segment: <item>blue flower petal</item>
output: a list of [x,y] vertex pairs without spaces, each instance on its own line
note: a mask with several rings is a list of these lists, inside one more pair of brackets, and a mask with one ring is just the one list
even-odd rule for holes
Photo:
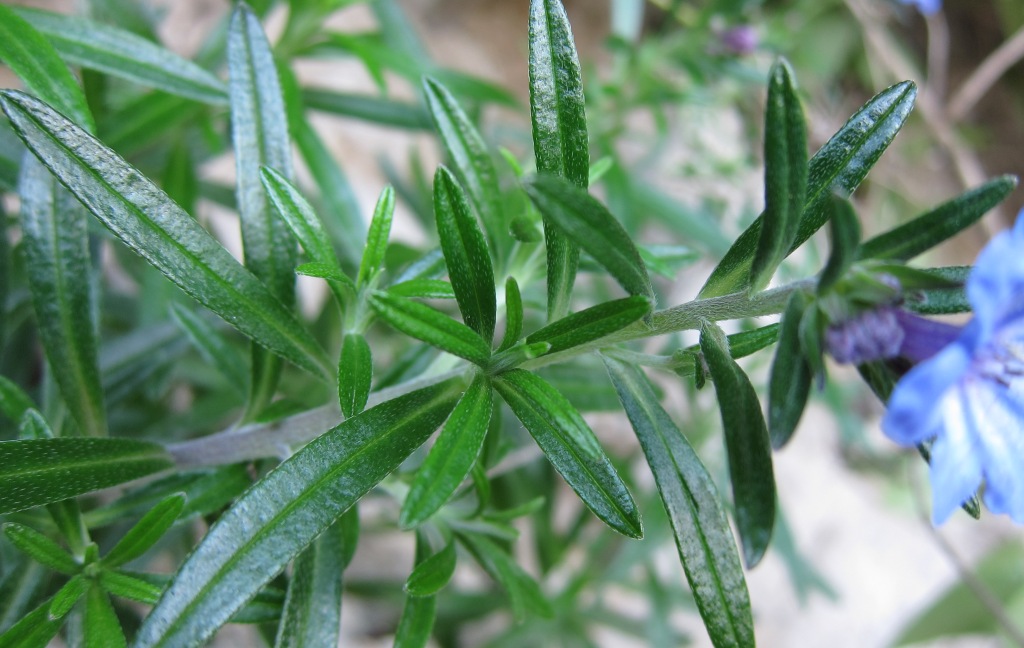
[[1011,231],[1001,233],[989,242],[980,254],[967,282],[967,296],[980,327],[982,340],[993,336],[1000,328],[1024,317],[1024,219],[1024,211]]
[[942,9],[942,0],[899,0],[903,4],[915,5],[921,13],[925,15],[933,15]]
[[949,345],[933,357],[915,367],[899,381],[890,398],[886,414],[882,422],[882,428],[886,435],[898,444],[908,446],[922,442],[940,433],[944,424],[939,406],[947,393],[961,378],[970,365],[970,350],[958,341]]
[[972,415],[969,398],[960,387],[950,391],[936,408],[941,411],[945,424],[944,433],[937,438],[931,449],[930,481],[933,493],[933,523],[939,525],[946,521],[953,512],[977,490],[982,478],[982,467],[975,445],[974,439],[977,428],[977,422]]
[[984,495],[986,506],[995,514],[1007,513],[1015,522],[1024,523],[1024,430],[1021,425],[1024,415],[1024,399],[1020,389],[1008,389],[1001,384],[975,382],[976,388],[971,396],[971,406],[978,421],[977,434],[977,447],[982,461],[986,487]]

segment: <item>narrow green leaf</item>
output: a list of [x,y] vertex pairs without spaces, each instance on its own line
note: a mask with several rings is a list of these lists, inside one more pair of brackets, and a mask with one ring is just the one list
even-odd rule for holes
[[4,534],[13,545],[46,567],[67,575],[73,575],[79,573],[83,567],[67,551],[52,540],[35,530],[17,523],[8,523],[3,526]]
[[531,612],[542,617],[551,618],[554,613],[551,605],[544,595],[536,581],[520,567],[518,563],[505,551],[484,535],[475,533],[459,533],[458,538],[493,579],[499,583],[508,595],[515,620],[520,623],[526,619],[526,615]]
[[339,282],[351,285],[351,279],[341,269],[338,265],[315,262],[308,262],[300,264],[295,268],[295,272],[302,275],[326,279],[330,282]]
[[889,259],[899,261],[906,261],[930,249],[978,221],[988,211],[1001,202],[1014,190],[1018,182],[1016,176],[1001,176],[946,202],[918,217],[904,224],[863,243],[857,251],[857,259]]
[[450,382],[426,388],[386,402],[348,420],[313,440],[252,487],[220,518],[182,567],[137,634],[136,647],[198,645],[208,638],[337,518],[404,461],[444,421],[454,405],[453,390],[458,387]]
[[648,273],[639,252],[626,231],[616,219],[598,200],[582,190],[555,176],[536,176],[523,185],[530,198],[541,214],[562,229],[567,236],[599,263],[631,294],[647,296],[653,304],[655,297]]
[[770,373],[768,403],[768,426],[772,448],[778,450],[788,443],[794,432],[806,405],[813,376],[810,366],[804,356],[800,339],[800,323],[811,299],[803,291],[796,291],[790,298],[782,317],[778,338],[778,344]]
[[480,453],[491,420],[492,404],[492,389],[487,379],[483,374],[478,374],[455,408],[426,459],[417,472],[401,510],[399,524],[404,528],[412,528],[424,522],[449,500],[459,486],[469,474]]
[[821,294],[833,286],[846,272],[854,261],[860,240],[860,226],[858,218],[848,201],[837,196],[832,198],[830,209],[832,213],[829,219],[830,227],[830,254],[826,264],[820,275],[817,286],[817,293]]
[[725,337],[717,327],[710,325],[702,329],[700,343],[714,382],[723,424],[737,523],[747,568],[753,568],[763,556],[770,541],[775,513],[776,498],[769,437],[756,393],[747,376],[729,354]]
[[524,370],[514,369],[496,378],[494,385],[505,401],[530,433],[556,469],[592,511],[609,526],[627,537],[640,538],[643,534],[639,513],[625,485],[607,457],[590,428],[569,401],[541,378]]
[[193,158],[189,143],[184,139],[173,144],[171,149],[167,156],[161,179],[161,186],[171,199],[183,208],[187,213],[195,213],[199,195],[199,182],[197,165]]
[[181,288],[251,338],[317,376],[331,381],[333,372],[324,352],[293,315],[250,273],[240,266],[226,250],[152,183],[113,152],[39,101],[17,91],[0,91],[0,104],[27,145],[94,215],[127,245],[145,258]]
[[156,543],[178,518],[184,506],[185,498],[183,494],[177,494],[164,499],[139,520],[104,557],[101,562],[106,568],[116,568],[140,556]]
[[338,646],[341,620],[343,559],[346,547],[342,519],[332,525],[311,545],[295,559],[275,643],[275,648],[314,648],[318,646]]
[[197,349],[204,359],[224,375],[229,386],[244,396],[249,380],[245,359],[234,346],[229,344],[210,322],[190,309],[178,303],[173,303],[170,310],[173,319]]
[[445,167],[440,166],[434,177],[434,210],[441,248],[443,252],[450,280],[465,323],[486,341],[490,341],[493,337],[496,319],[496,295],[494,277],[491,260],[484,237],[471,213],[463,191],[454,177]]
[[909,293],[906,297],[906,307],[914,312],[931,315],[963,313],[970,312],[972,308],[966,297],[964,286],[971,270],[971,266],[955,266],[949,267],[928,269],[926,272],[954,283],[954,287],[920,290]]
[[404,588],[407,593],[416,597],[432,596],[446,586],[454,573],[457,560],[455,542],[449,542],[442,550],[418,563],[406,581]]
[[49,645],[50,641],[55,637],[63,623],[63,619],[52,619],[49,614],[52,599],[47,599],[31,612],[15,618],[19,620],[5,630],[0,636],[0,648],[44,647]]
[[764,158],[765,162],[765,209],[757,248],[752,264],[751,291],[759,291],[767,286],[780,262],[786,257],[797,233],[807,190],[807,145],[806,122],[796,89],[793,71],[784,59],[780,59],[770,71],[765,122]]
[[127,646],[127,642],[117,616],[108,595],[101,587],[94,583],[90,586],[86,595],[83,617],[84,648],[121,648]]
[[23,240],[29,283],[40,334],[47,358],[64,400],[83,434],[90,436],[105,436],[107,432],[103,393],[98,366],[96,328],[93,321],[92,272],[88,248],[87,215],[71,194],[67,192],[38,160],[26,154],[19,184]]
[[[542,174],[553,174],[564,178],[582,189],[587,189],[589,172],[589,147],[581,68],[566,13],[560,0],[531,0],[529,30],[529,64],[532,128],[537,171]],[[548,322],[560,319],[568,312],[570,297],[579,261],[579,248],[561,229],[559,224],[545,214],[544,225],[547,260]]]
[[662,407],[649,381],[638,368],[604,357],[606,367],[651,469],[673,530],[677,547],[691,590],[714,646],[746,647],[754,645],[754,628],[749,596],[734,539],[718,492],[710,475],[685,437]]
[[7,417],[11,422],[18,423],[26,411],[35,407],[34,403],[28,395],[17,385],[6,377],[0,375],[0,413]]
[[[829,219],[828,202],[834,192],[848,197],[856,189],[902,127],[913,107],[917,91],[916,86],[909,80],[894,85],[878,94],[853,115],[850,120],[809,160],[807,193],[796,237],[790,249],[790,253],[812,236]],[[709,278],[699,293],[700,298],[719,296],[740,290],[747,285],[764,217],[759,217],[736,240]]]
[[4,572],[0,579],[0,645],[4,645],[3,633],[12,627],[20,620],[28,616],[32,607],[38,600],[38,595],[46,580],[46,568],[26,556],[14,554],[4,556]]
[[91,581],[82,574],[76,574],[55,594],[50,603],[48,614],[50,620],[60,619],[66,616],[76,604],[85,594],[90,585]]
[[102,570],[97,579],[100,586],[107,592],[112,595],[143,603],[151,606],[156,603],[162,591],[160,587],[138,578],[118,571]]
[[363,411],[367,401],[371,387],[373,370],[371,348],[362,334],[350,333],[345,335],[340,356],[338,375],[338,390],[341,409],[346,419]]
[[213,104],[226,104],[227,94],[224,85],[217,77],[197,65],[146,39],[116,27],[99,23],[77,16],[70,16],[20,7],[16,12],[45,36],[69,63],[102,72],[175,95]]
[[431,299],[455,299],[455,293],[451,283],[443,280],[431,279],[415,279],[391,285],[387,288],[387,292],[397,297]]
[[572,314],[542,328],[526,337],[526,343],[548,342],[551,346],[548,352],[553,353],[594,341],[621,329],[639,320],[651,312],[652,304],[648,297],[637,295],[603,303]]
[[338,261],[331,242],[313,208],[297,188],[283,175],[271,167],[261,167],[259,172],[261,182],[277,212],[288,226],[295,238],[300,244],[310,260],[321,264],[339,266]]
[[396,630],[393,648],[424,648],[429,641],[435,621],[437,604],[436,597],[432,596],[420,597],[409,595],[406,598],[399,624]]
[[55,438],[35,440],[0,441],[0,515],[58,501],[136,479],[172,467],[172,462],[162,446],[146,441],[106,438]]
[[49,424],[38,410],[31,408],[24,411],[18,426],[18,438],[23,440],[38,439],[50,439],[55,436]]
[[383,190],[376,204],[367,236],[366,245],[362,255],[356,284],[360,287],[366,286],[370,281],[382,268],[387,249],[395,206],[395,191],[389,184]]
[[476,128],[448,90],[437,80],[427,77],[423,82],[426,99],[436,129],[474,208],[484,227],[490,247],[501,268],[501,251],[508,236],[502,194],[494,164],[486,145]]
[[94,131],[95,125],[83,92],[78,83],[49,41],[11,7],[0,5],[0,58],[23,82],[27,91],[53,106],[60,112],[87,130]]
[[315,88],[304,88],[303,93],[303,101],[309,109],[398,128],[414,130],[428,130],[431,126],[431,118],[427,111],[418,105],[372,95],[347,93]]
[[445,351],[466,359],[480,366],[486,366],[491,354],[490,345],[471,329],[429,306],[403,298],[393,296],[385,292],[375,292],[370,297],[370,303],[377,315],[397,330]]
[[510,275],[506,280],[505,289],[506,323],[502,341],[498,349],[499,352],[507,350],[517,343],[522,334],[524,315],[521,293],[517,281]]

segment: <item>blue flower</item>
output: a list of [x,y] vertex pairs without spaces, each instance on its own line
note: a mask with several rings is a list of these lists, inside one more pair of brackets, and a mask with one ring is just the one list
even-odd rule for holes
[[898,0],[903,4],[914,5],[923,15],[928,16],[932,15],[940,11],[942,7],[942,0]]
[[911,446],[932,438],[930,478],[933,492],[933,522],[941,524],[984,483],[984,503],[994,513],[1007,513],[1016,523],[1024,523],[1024,210],[1012,231],[997,235],[980,254],[967,283],[967,296],[975,315],[954,340],[916,366],[899,381],[889,401],[881,429],[898,444]]

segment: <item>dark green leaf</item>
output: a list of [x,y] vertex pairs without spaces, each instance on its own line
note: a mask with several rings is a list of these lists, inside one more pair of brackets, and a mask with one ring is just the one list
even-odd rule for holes
[[455,570],[457,559],[456,551],[454,542],[449,542],[442,550],[418,563],[406,581],[404,589],[409,595],[417,597],[433,596],[448,584]]
[[395,633],[393,648],[424,648],[429,641],[435,620],[437,604],[436,597],[432,596],[419,597],[407,595],[399,625]]
[[754,567],[764,555],[770,541],[775,513],[776,497],[769,438],[756,393],[747,376],[729,354],[726,338],[716,326],[710,324],[702,329],[700,343],[712,377],[719,402],[725,437],[736,516],[736,521],[743,548],[744,559],[748,569]]
[[490,345],[471,329],[435,309],[423,304],[382,292],[376,292],[370,296],[370,303],[376,314],[394,328],[440,349],[466,359],[481,366],[485,366],[491,355]]
[[[0,648],[43,648],[49,645],[50,641],[55,637],[63,624],[63,618],[57,618],[51,617],[51,600],[47,600],[0,636]],[[76,582],[84,582],[83,578]]]
[[802,318],[810,299],[803,291],[796,291],[790,298],[782,317],[778,338],[778,344],[770,372],[768,406],[768,428],[773,449],[781,449],[792,436],[806,405],[812,380],[811,369],[803,354],[799,331]]
[[160,587],[146,581],[124,573],[108,570],[102,570],[98,577],[98,583],[105,591],[112,595],[143,603],[151,606],[156,603],[162,591]]
[[395,191],[390,185],[384,188],[376,204],[367,236],[366,245],[362,255],[356,284],[361,287],[366,286],[377,273],[381,271],[385,259],[395,206]]
[[971,270],[970,265],[928,269],[924,271],[941,279],[954,283],[955,287],[928,289],[909,292],[906,296],[906,307],[914,312],[931,315],[962,313],[971,312],[971,306],[966,297],[964,285]]
[[[852,194],[904,124],[914,104],[917,88],[911,81],[904,81],[882,91],[861,108],[809,161],[807,193],[799,228],[790,252],[799,247],[825,223],[829,216],[828,202],[834,193],[846,196]],[[764,218],[760,217],[738,237],[698,294],[702,298],[719,296],[740,290],[747,285]]]
[[44,535],[35,530],[17,523],[8,523],[3,526],[4,534],[13,545],[43,565],[64,574],[71,575],[79,573],[83,567],[67,551]]
[[341,617],[343,557],[346,549],[341,519],[330,527],[311,545],[295,559],[274,648],[314,648],[318,646],[338,646]]
[[199,195],[199,182],[197,165],[192,156],[189,145],[185,140],[174,143],[167,157],[161,180],[161,186],[171,199],[183,208],[187,213],[195,213]]
[[126,639],[108,595],[101,587],[94,583],[90,586],[86,595],[83,617],[84,648],[121,648],[127,645]]
[[486,341],[492,340],[496,321],[496,296],[494,276],[486,241],[469,209],[464,192],[450,171],[441,165],[434,176],[434,210],[437,228],[450,280],[465,323]]
[[29,282],[40,334],[53,375],[81,433],[90,436],[105,436],[107,432],[103,393],[98,366],[96,328],[93,321],[92,272],[88,248],[87,215],[71,194],[65,190],[42,164],[33,157],[26,155],[19,184],[23,241]]
[[647,315],[651,310],[652,304],[648,297],[637,295],[622,299],[606,302],[569,315],[527,336],[525,341],[530,344],[547,341],[551,346],[548,352],[553,353],[591,342],[622,329]]
[[846,272],[854,261],[860,239],[860,226],[858,218],[849,202],[835,195],[831,200],[830,233],[830,254],[825,267],[822,271],[817,284],[817,294],[822,294],[834,285]]
[[532,436],[556,469],[590,509],[602,520],[618,532],[633,538],[640,538],[643,534],[639,513],[626,487],[596,439],[593,432],[569,401],[541,378],[524,370],[514,369],[496,378],[494,384],[500,394]]
[[224,85],[217,77],[193,63],[150,41],[119,28],[84,19],[80,16],[68,16],[20,7],[18,13],[49,39],[64,58],[71,63],[89,69],[96,70],[172,94],[212,104],[224,104],[228,98]]
[[101,563],[108,568],[116,568],[140,556],[156,543],[178,518],[184,506],[185,498],[182,494],[176,494],[163,500],[139,520],[103,558]]
[[605,357],[605,365],[649,464],[673,529],[676,543],[690,587],[713,644],[717,647],[729,646],[742,647],[754,645],[754,631],[749,596],[735,542],[715,485],[708,472],[682,433],[662,407],[648,380],[638,368]]
[[0,441],[0,515],[64,499],[129,481],[171,467],[172,463],[162,446],[151,442],[123,439],[56,438],[52,439],[13,441]]
[[857,258],[862,259],[873,258],[906,261],[930,249],[978,221],[981,217],[1009,195],[1017,185],[1017,178],[1013,176],[1002,176],[963,194],[898,227],[864,242],[857,251]]
[[360,94],[343,93],[330,90],[307,88],[303,92],[304,103],[310,109],[358,119],[388,126],[416,130],[427,130],[432,126],[429,114],[419,105],[397,101],[383,97]]
[[517,343],[522,333],[524,316],[522,298],[517,281],[511,276],[506,279],[505,290],[505,303],[506,323],[502,341],[497,351],[505,351]]
[[7,417],[11,422],[18,423],[26,411],[35,407],[34,403],[28,395],[17,385],[4,376],[0,375],[0,413]]
[[478,216],[483,224],[491,250],[496,252],[503,249],[507,234],[502,194],[493,161],[482,137],[448,90],[435,79],[425,78],[423,84],[428,107],[445,148],[454,165],[456,174],[465,188]]
[[373,369],[371,350],[363,334],[349,333],[344,338],[340,357],[338,375],[338,390],[341,409],[346,419],[363,411],[368,398],[371,386]]
[[209,321],[181,304],[173,303],[170,308],[172,317],[206,361],[212,365],[225,376],[230,387],[244,395],[249,380],[246,361],[234,346],[230,345]]
[[[532,127],[537,173],[558,175],[582,189],[587,189],[589,170],[589,147],[581,69],[567,16],[560,0],[531,0],[529,31],[529,63]],[[544,227],[547,257],[548,321],[560,320],[568,311],[570,297],[579,261],[579,248],[561,229],[561,225],[544,213]]]
[[649,276],[639,253],[628,234],[610,212],[596,199],[562,179],[554,176],[536,176],[525,184],[525,188],[532,201],[545,218],[549,219],[563,230],[565,234],[605,268],[630,294],[647,296],[653,304],[655,299]]
[[545,617],[553,617],[553,609],[535,580],[521,568],[513,558],[490,539],[479,533],[461,533],[458,537],[481,565],[505,590],[511,602],[513,615],[517,622],[523,622],[529,612]]
[[342,423],[309,443],[248,490],[218,521],[180,569],[176,577],[137,633],[137,647],[201,644],[207,639],[315,538],[419,447],[448,415],[454,405],[453,383],[443,383],[388,401]]
[[409,298],[436,299],[455,299],[455,293],[451,284],[447,281],[434,279],[414,279],[391,285],[387,288],[387,292],[395,296]]
[[759,291],[768,285],[778,265],[787,255],[796,235],[803,209],[807,188],[807,138],[805,118],[795,86],[792,69],[784,59],[780,59],[770,71],[765,122],[764,158],[765,162],[765,205],[758,245],[752,264],[751,290]]
[[95,127],[84,93],[49,41],[11,7],[0,5],[0,58],[23,82],[26,90],[54,108],[87,130],[94,131]]
[[480,452],[490,422],[492,409],[492,389],[486,377],[479,373],[452,413],[422,466],[418,470],[402,507],[399,523],[404,529],[417,526],[427,519],[446,503],[469,474]]
[[15,91],[1,91],[0,103],[20,135],[32,150],[90,211],[126,244],[145,258],[185,291],[250,337],[315,375],[331,381],[333,372],[322,349],[290,312],[250,273],[240,266],[225,249],[146,178],[109,149],[35,99]]

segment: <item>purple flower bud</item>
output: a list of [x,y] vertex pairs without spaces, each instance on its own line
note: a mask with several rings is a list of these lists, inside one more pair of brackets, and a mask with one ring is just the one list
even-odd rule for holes
[[878,308],[862,312],[847,320],[831,324],[825,332],[825,342],[827,350],[837,362],[845,364],[860,364],[898,356],[904,339],[904,331],[897,316],[898,309],[894,306],[883,306]]
[[759,43],[759,38],[756,29],[749,25],[740,25],[728,29],[720,35],[720,41],[725,50],[736,55],[748,55],[755,51]]

